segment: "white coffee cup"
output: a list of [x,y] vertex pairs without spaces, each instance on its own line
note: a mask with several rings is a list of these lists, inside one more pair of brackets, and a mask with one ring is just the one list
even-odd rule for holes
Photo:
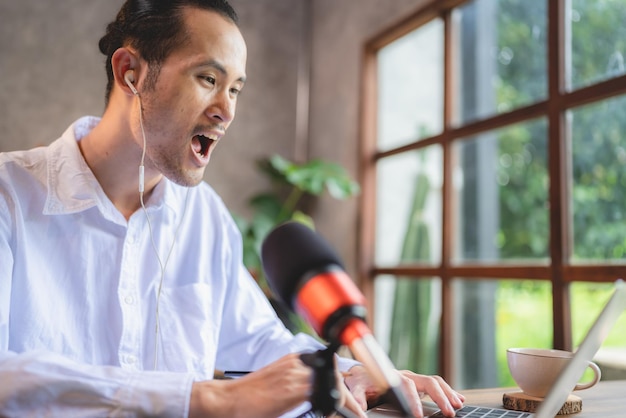
[[[507,360],[509,369],[513,378],[522,391],[527,395],[540,398],[544,398],[548,393],[554,384],[560,373],[575,353],[567,351],[550,349],[524,348],[509,348],[507,351]],[[594,377],[590,382],[576,384],[573,390],[581,390],[589,388],[593,386],[600,380],[601,374],[599,367],[594,362],[589,362],[589,367],[594,371]]]

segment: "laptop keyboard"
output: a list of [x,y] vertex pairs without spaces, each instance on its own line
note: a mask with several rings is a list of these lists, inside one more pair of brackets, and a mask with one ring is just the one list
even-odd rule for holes
[[[456,412],[455,418],[522,418],[531,417],[531,414],[526,412],[513,411],[502,409],[487,408],[483,407],[470,406],[466,406]],[[441,418],[445,417],[440,411],[435,414],[430,416],[430,418]]]
[[[465,406],[461,409],[457,410],[455,418],[530,418],[532,414],[525,412],[513,411],[504,409],[479,407],[473,406]],[[315,418],[318,416],[312,411],[310,410],[296,418]],[[428,417],[430,418],[446,418],[440,410],[436,413]]]

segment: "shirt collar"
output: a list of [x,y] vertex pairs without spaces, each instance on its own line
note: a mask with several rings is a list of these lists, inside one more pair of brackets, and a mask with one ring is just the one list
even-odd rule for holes
[[[108,198],[81,154],[78,143],[83,138],[100,122],[100,117],[86,116],[79,119],[70,126],[59,139],[49,146],[47,154],[47,171],[48,194],[43,214],[53,215],[77,213],[88,209],[97,206],[104,216],[119,223],[125,223],[123,217]],[[156,186],[147,204],[148,210],[157,210],[163,207],[173,210],[179,205],[172,189],[174,185],[164,177]]]

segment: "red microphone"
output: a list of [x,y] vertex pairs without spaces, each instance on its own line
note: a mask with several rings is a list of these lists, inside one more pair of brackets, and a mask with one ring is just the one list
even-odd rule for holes
[[406,398],[401,390],[401,379],[387,355],[377,342],[366,323],[365,297],[344,270],[338,256],[327,242],[310,228],[298,222],[289,222],[279,226],[269,233],[262,245],[261,258],[266,277],[273,291],[292,309],[304,317],[320,336],[331,343],[348,346],[356,359],[364,365],[374,382],[383,390],[388,389],[394,395],[403,411],[408,414],[410,410]]

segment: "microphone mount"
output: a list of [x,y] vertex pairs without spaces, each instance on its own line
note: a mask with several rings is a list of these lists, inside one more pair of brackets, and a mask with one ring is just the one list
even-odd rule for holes
[[313,369],[314,375],[313,391],[311,395],[310,400],[312,406],[311,410],[316,414],[316,417],[323,417],[329,415],[337,410],[337,405],[340,399],[340,394],[339,390],[336,386],[336,376],[334,364],[334,355],[339,346],[332,344],[326,348],[315,352],[302,354],[300,357],[305,364]]

